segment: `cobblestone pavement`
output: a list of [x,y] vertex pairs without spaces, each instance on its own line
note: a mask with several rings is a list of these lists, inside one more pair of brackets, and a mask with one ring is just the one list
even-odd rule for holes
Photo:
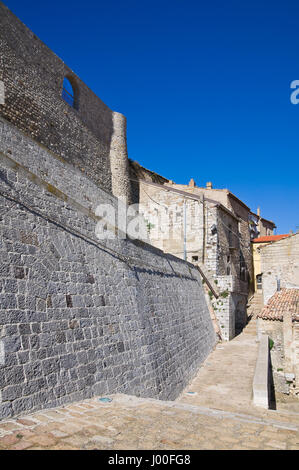
[[251,389],[257,350],[257,344],[255,340],[255,324],[248,325],[244,332],[229,343],[219,344],[200,369],[196,377],[176,401],[169,402],[123,395],[111,395],[111,403],[101,403],[97,397],[60,408],[46,410],[0,422],[0,449],[11,449],[15,450],[62,449],[152,449],[157,450],[180,449],[240,449],[299,450],[299,414],[286,411],[263,410],[252,406]]

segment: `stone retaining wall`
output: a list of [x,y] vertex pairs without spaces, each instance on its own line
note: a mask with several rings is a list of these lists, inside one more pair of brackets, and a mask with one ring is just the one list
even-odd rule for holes
[[[54,153],[79,169],[97,184],[116,195],[121,194],[129,199],[131,194],[126,142],[126,128],[124,116],[111,110],[78,76],[0,1],[0,81],[4,82],[5,99],[4,104],[0,104],[0,115],[33,139],[48,148]],[[62,98],[64,78],[69,80],[73,88],[75,104],[72,106]]]
[[[47,407],[52,407],[100,394],[121,392],[146,397],[173,399],[182,391],[215,344],[215,335],[204,295],[199,272],[192,265],[160,251],[144,243],[118,239],[99,242],[95,235],[96,221],[92,214],[97,202],[109,202],[112,196],[99,189],[87,178],[74,170],[70,174],[62,161],[53,158],[53,168],[46,168],[52,153],[33,141],[11,134],[11,153],[7,154],[9,143],[5,140],[6,156],[1,154],[0,186],[0,417],[7,417]],[[2,120],[7,132],[9,126]],[[60,171],[52,171],[60,165]]]

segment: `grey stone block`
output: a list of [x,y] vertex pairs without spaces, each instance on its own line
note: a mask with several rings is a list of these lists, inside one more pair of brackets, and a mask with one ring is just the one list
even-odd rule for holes
[[4,347],[5,353],[10,353],[18,351],[21,349],[21,340],[19,336],[11,336],[3,338]]
[[4,403],[0,403],[0,419],[4,419],[13,416],[13,411],[12,406],[10,402],[6,402]]

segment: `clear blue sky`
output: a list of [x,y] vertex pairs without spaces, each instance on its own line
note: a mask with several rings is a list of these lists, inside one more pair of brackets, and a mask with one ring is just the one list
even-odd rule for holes
[[228,188],[255,211],[260,204],[263,217],[276,221],[278,234],[299,228],[299,162],[299,106],[290,103],[290,82],[299,79],[299,0],[226,0],[207,1],[193,0],[116,0],[112,2],[97,0],[74,1],[4,0],[5,4],[43,41],[75,71],[80,77],[110,108],[126,115],[128,122],[128,150],[130,158],[178,183],[186,184],[192,176],[200,187],[210,180],[216,188]]

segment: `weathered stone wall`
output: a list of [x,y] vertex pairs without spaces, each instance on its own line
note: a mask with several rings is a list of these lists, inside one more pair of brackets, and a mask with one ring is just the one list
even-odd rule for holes
[[[0,78],[5,84],[5,104],[0,106],[0,115],[56,154],[81,170],[103,188],[109,191],[114,191],[130,198],[130,191],[126,144],[126,127],[118,123],[126,119],[118,113],[113,113],[64,63],[0,2]],[[63,81],[67,76],[73,85],[76,101],[75,108],[66,103],[62,96]],[[112,169],[115,173],[112,181]]]
[[[213,298],[210,290],[212,304],[221,330],[223,340],[230,340],[245,326],[247,321],[246,308],[248,289],[248,283],[240,281],[240,243],[238,233],[238,219],[227,209],[219,203],[211,202],[201,199],[184,198],[181,194],[171,191],[172,184],[166,184],[164,188],[149,185],[142,183],[140,187],[139,197],[141,206],[140,210],[144,213],[144,217],[154,224],[149,234],[150,243],[168,253],[173,254],[183,259],[184,254],[184,199],[186,210],[186,249],[187,260],[195,264],[203,262],[220,291],[219,299]],[[178,185],[174,185],[176,190]]]
[[[216,275],[231,275],[239,276],[240,271],[239,256],[238,221],[230,211],[220,204],[209,202],[196,196],[192,199],[186,198],[181,194],[171,191],[171,184],[160,187],[152,186],[142,183],[140,187],[139,201],[140,205],[140,210],[149,221],[153,222],[149,237],[152,244],[166,252],[174,254],[179,257],[183,258],[184,250],[184,199],[186,210],[186,242],[187,260],[192,262],[195,255],[197,260],[205,263],[208,269]],[[215,225],[215,230],[210,229]],[[231,227],[231,234],[228,233]]]
[[44,146],[35,142],[23,132],[7,121],[0,117],[0,151],[45,181],[48,185],[58,189],[70,197],[74,199],[88,210],[94,213],[99,203],[104,202],[117,207],[116,199],[110,193],[106,191],[89,179],[79,170],[72,165],[66,162],[55,154],[51,152]]
[[266,236],[270,236],[274,234],[274,230],[276,227],[274,223],[265,219],[261,218],[260,217],[258,226],[259,230],[259,237]]
[[127,154],[126,127],[126,119],[122,114],[114,112],[113,115],[113,131],[111,139],[110,152],[110,156],[112,179],[112,192],[114,196],[125,198],[128,205],[134,202],[132,194],[131,184],[129,172],[129,162]]
[[252,250],[250,233],[249,228],[249,215],[250,211],[248,207],[243,204],[236,198],[231,194],[229,194],[228,201],[228,208],[231,209],[235,216],[239,218],[239,228],[238,232],[240,233],[240,259],[244,260],[245,274],[243,280],[247,282],[248,286],[249,292],[254,292],[253,266],[252,255]]
[[136,204],[140,203],[140,190],[142,186],[141,180],[143,180],[159,184],[163,184],[169,182],[168,179],[154,172],[143,167],[137,162],[129,159],[129,172],[131,183],[131,194],[132,202]]
[[192,256],[196,254],[201,262],[203,247],[203,205],[201,201],[186,199],[182,196],[180,194],[169,192],[164,189],[142,184],[140,186],[140,211],[146,220],[150,222],[152,226],[149,236],[152,244],[165,252],[170,253],[183,259],[184,253],[184,199],[185,199],[186,215],[186,232],[187,260],[192,262]]
[[234,313],[234,335],[239,334],[247,324],[247,303],[248,297],[245,289],[245,292],[240,290],[232,293],[230,299],[231,305],[231,309]]
[[0,197],[0,417],[6,417],[46,407],[51,407],[99,394],[119,392],[165,399],[174,399],[188,382],[214,346],[215,336],[198,271],[189,264],[172,256],[166,256],[156,249],[143,243],[117,239],[99,242],[95,235],[94,207],[101,202],[109,202],[113,199],[70,165],[63,168],[63,163],[42,146],[32,141],[2,120],[1,144],[12,153],[1,154]]
[[250,209],[240,200],[229,191],[226,189],[220,189],[197,187],[196,185],[188,183],[189,185],[172,184],[171,187],[198,195],[203,195],[206,200],[210,199],[218,202],[230,211],[233,215],[239,219],[237,235],[240,240],[240,247],[239,254],[234,254],[244,261],[244,267],[246,271],[246,275],[244,276],[248,285],[248,291],[254,292],[252,255],[251,248],[251,242],[249,226],[249,219]]
[[264,303],[265,305],[277,289],[277,280],[279,279],[281,288],[299,288],[299,234],[294,235],[260,248],[262,280]]
[[[216,223],[217,227],[217,272],[216,270],[218,276],[223,276],[230,275],[238,277],[240,273],[239,254],[240,244],[238,236],[238,222],[234,216],[229,213],[221,206],[216,206],[215,210],[217,215]],[[211,220],[207,226],[207,232],[210,232]]]
[[286,370],[285,365],[284,339],[283,334],[283,322],[278,320],[273,321],[271,320],[265,320],[261,318],[257,319],[258,334],[260,335],[264,333],[268,335],[271,340],[272,340],[270,353],[271,359],[272,372],[276,397],[279,401],[280,394],[289,394],[289,386],[285,378],[285,374]]
[[221,331],[222,338],[225,340],[231,340],[243,329],[247,322],[246,306],[247,304],[247,294],[246,285],[233,276],[217,276],[216,280],[220,294],[217,299],[212,298],[212,303]]

